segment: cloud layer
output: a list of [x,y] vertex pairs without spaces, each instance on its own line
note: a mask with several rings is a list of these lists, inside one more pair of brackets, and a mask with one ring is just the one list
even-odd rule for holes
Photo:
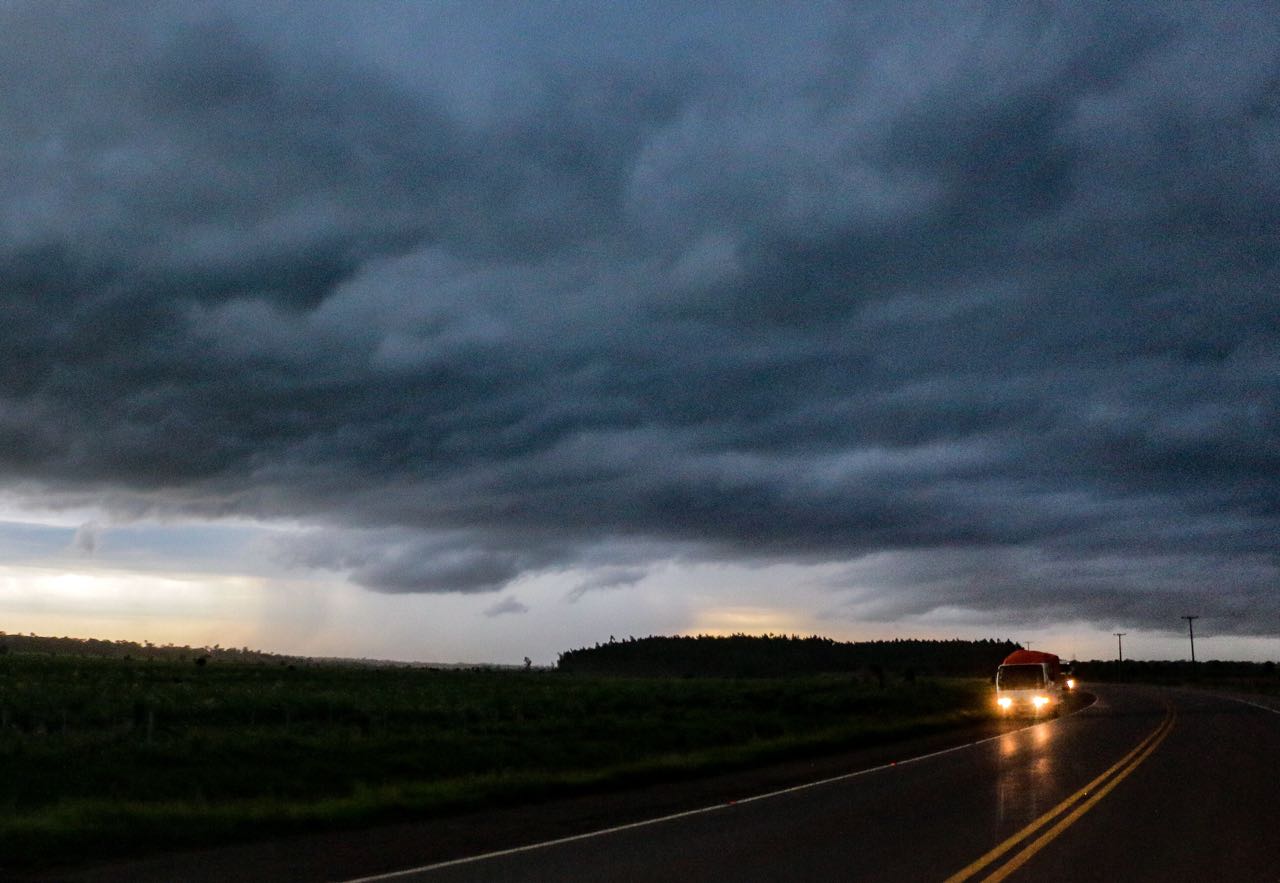
[[297,519],[315,530],[280,553],[295,564],[346,572],[383,592],[495,592],[523,575],[573,567],[599,571],[572,592],[634,584],[661,557],[848,562],[849,584],[875,589],[856,615],[887,618],[943,608],[1173,627],[1186,606],[1224,632],[1275,635],[1280,627],[1280,424],[1280,57],[1273,9],[1067,5],[1044,11],[946,4],[910,17],[898,7],[759,12],[728,20],[684,11],[422,9],[415,4],[284,6],[274,22],[240,4],[39,5],[0,9],[0,122],[9,133],[0,154],[0,480],[68,500],[100,499],[122,511]]

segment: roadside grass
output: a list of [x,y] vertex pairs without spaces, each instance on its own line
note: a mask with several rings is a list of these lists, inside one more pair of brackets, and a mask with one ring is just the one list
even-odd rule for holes
[[1214,684],[1213,688],[1221,691],[1236,692],[1261,696],[1280,697],[1280,680],[1273,677],[1268,679],[1258,678],[1238,678],[1226,679]]
[[941,731],[984,720],[987,684],[979,679],[879,683],[843,675],[780,679],[635,679],[571,676],[556,673],[316,666],[206,665],[9,654],[0,662],[0,868],[24,869],[173,848],[232,842],[305,830],[356,826],[693,776]]

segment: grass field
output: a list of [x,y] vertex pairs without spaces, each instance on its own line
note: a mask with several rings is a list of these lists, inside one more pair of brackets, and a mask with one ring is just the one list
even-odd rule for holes
[[6,844],[0,866],[16,868],[185,845],[208,844],[309,828],[361,824],[694,774],[850,745],[869,744],[965,724],[984,715],[984,681],[892,682],[885,688],[850,677],[770,679],[612,679],[545,672],[443,671],[407,668],[209,664],[8,654],[0,657],[0,842]]

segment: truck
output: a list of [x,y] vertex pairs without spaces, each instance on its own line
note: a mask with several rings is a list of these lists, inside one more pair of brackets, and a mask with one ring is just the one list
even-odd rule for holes
[[1065,693],[1075,689],[1075,679],[1068,665],[1065,669],[1057,655],[1040,651],[1020,649],[1009,654],[997,669],[994,680],[996,705],[1000,713],[1006,715],[1045,715],[1059,713]]

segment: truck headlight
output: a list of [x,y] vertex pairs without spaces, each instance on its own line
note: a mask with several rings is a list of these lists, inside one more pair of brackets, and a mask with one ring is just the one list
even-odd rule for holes
[[1074,690],[1076,686],[1076,682],[1074,678],[1068,678],[1066,681],[1066,686],[1068,690]]
[[1006,709],[1012,707],[1012,699],[1006,696],[1002,696],[997,698],[997,703],[1000,707]]
[[1031,700],[1036,708],[1041,708],[1049,703],[1049,697],[1038,695]]

